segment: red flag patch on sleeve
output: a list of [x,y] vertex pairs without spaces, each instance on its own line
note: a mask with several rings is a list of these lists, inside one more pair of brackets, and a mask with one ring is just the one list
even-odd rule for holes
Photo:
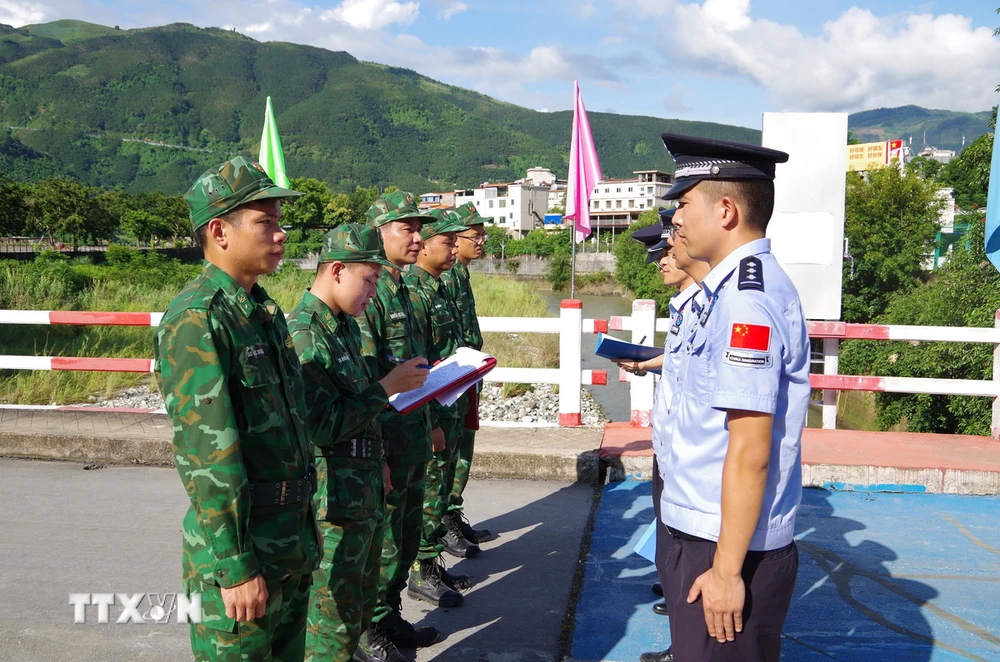
[[768,351],[770,345],[771,327],[764,325],[760,325],[741,323],[735,323],[732,327],[730,340],[729,344],[730,348],[739,349],[744,349],[760,351]]

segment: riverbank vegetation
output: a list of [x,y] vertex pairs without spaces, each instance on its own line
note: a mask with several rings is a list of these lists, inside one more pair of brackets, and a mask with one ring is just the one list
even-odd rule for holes
[[[118,246],[110,248],[101,266],[82,259],[70,260],[55,252],[44,253],[33,262],[0,261],[0,309],[49,310],[82,310],[136,312],[163,311],[182,286],[199,272],[200,267]],[[152,349],[152,329],[147,327],[55,326],[0,325],[0,345],[5,355],[128,358],[150,358]],[[22,404],[69,404],[109,398],[124,388],[151,381],[148,374],[56,371],[24,371],[0,370],[0,402]],[[546,316],[546,302],[530,283],[473,274],[473,284],[481,316]],[[484,350],[496,356],[502,366],[535,368],[558,366],[558,336],[553,334],[509,334],[488,333]],[[287,313],[312,281],[312,273],[287,262],[280,271],[262,280],[262,284]]]

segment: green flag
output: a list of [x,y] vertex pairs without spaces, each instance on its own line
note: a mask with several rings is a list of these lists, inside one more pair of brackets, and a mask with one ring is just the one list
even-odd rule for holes
[[276,122],[274,115],[270,97],[267,96],[265,118],[258,161],[277,186],[287,188],[291,185],[286,175],[283,152]]

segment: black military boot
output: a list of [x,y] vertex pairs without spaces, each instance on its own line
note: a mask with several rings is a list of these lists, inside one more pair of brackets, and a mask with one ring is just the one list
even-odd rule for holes
[[367,653],[360,644],[355,651],[352,657],[352,662],[374,662],[372,657]]
[[386,634],[398,648],[406,649],[426,647],[438,642],[442,638],[440,633],[434,626],[428,626],[417,628],[403,618],[401,614],[401,596],[394,601],[386,603],[394,611],[379,622]]
[[444,546],[444,551],[459,558],[471,558],[477,556],[481,551],[478,545],[467,540],[460,529],[457,523],[457,519],[450,513],[443,518],[443,524],[445,528],[445,533],[442,539]]
[[416,561],[417,569],[411,569],[407,591],[411,597],[423,600],[444,608],[452,608],[460,606],[465,599],[462,594],[448,587],[443,581],[441,575],[441,568],[437,559],[429,559]]
[[466,540],[477,545],[486,542],[494,540],[496,536],[488,529],[477,529],[472,527],[462,511],[456,510],[451,513],[459,529]]
[[399,652],[396,646],[388,636],[380,623],[376,623],[369,626],[367,633],[367,644],[370,651],[368,655],[371,662],[409,662],[406,657]]
[[666,650],[661,652],[651,652],[643,653],[640,657],[640,662],[674,662],[674,655],[673,657],[670,647]]
[[457,591],[468,589],[474,585],[474,581],[472,577],[461,573],[449,571],[444,565],[443,560],[439,557],[440,572],[442,581],[450,588]]

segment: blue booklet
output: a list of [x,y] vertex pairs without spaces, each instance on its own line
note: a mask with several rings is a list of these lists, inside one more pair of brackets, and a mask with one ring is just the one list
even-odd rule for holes
[[[599,332],[595,351],[596,355],[609,359],[616,358],[637,361],[642,361],[662,356],[664,351],[662,347],[650,346],[628,342]],[[659,369],[648,371],[659,375]]]

